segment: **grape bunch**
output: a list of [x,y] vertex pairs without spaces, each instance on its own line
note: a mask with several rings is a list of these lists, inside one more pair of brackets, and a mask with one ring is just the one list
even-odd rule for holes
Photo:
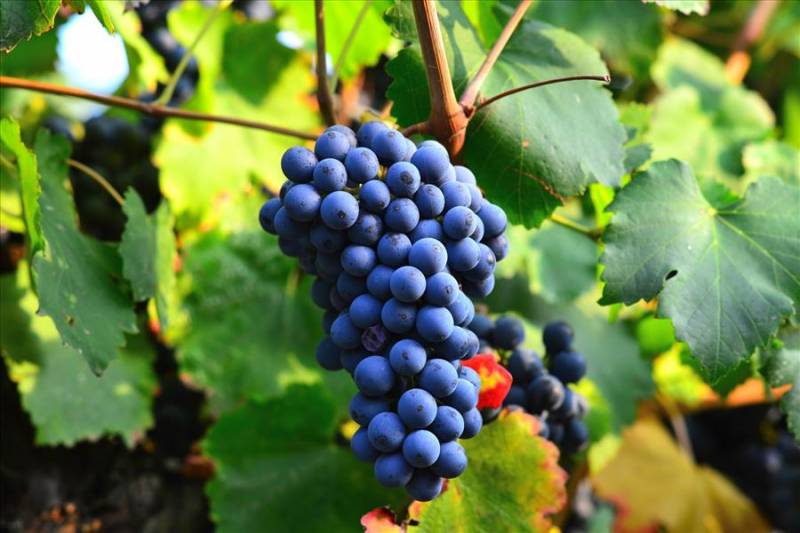
[[385,487],[404,487],[415,500],[430,501],[441,492],[444,478],[458,477],[467,466],[467,457],[457,438],[473,438],[483,426],[480,411],[476,408],[480,386],[479,374],[459,363],[477,354],[480,339],[468,327],[476,313],[471,299],[487,296],[493,289],[495,264],[506,256],[509,244],[504,234],[507,221],[504,211],[484,198],[471,171],[451,164],[447,150],[436,141],[424,141],[418,146],[398,132],[377,121],[365,123],[356,133],[341,125],[329,127],[317,140],[313,151],[300,147],[291,148],[282,156],[281,167],[288,180],[277,197],[267,201],[258,214],[263,229],[278,236],[278,245],[287,256],[297,257],[304,272],[316,276],[312,286],[312,300],[326,311],[322,324],[327,335],[319,345],[316,358],[322,367],[331,371],[344,369],[351,374],[359,390],[350,403],[351,417],[361,426],[351,439],[352,450],[359,459],[374,462],[375,476]]
[[[588,409],[586,399],[566,386],[580,380],[586,374],[586,362],[584,356],[571,348],[575,333],[565,321],[548,322],[543,331],[543,340],[546,350],[547,369],[540,357],[534,351],[523,347],[525,332],[521,321],[509,316],[503,316],[494,321],[486,315],[477,314],[469,327],[481,340],[481,352],[494,350],[504,356],[504,365],[512,376],[513,383],[504,402],[504,406],[517,406],[534,415],[538,416],[542,422],[540,434],[562,448],[566,453],[574,453],[583,449],[588,443],[588,429],[582,420]],[[483,409],[484,423],[496,418],[501,409]]]

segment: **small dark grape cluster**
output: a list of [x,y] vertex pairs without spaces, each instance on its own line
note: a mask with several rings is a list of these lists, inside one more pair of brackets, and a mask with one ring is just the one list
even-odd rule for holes
[[[494,321],[486,315],[477,314],[469,327],[481,339],[481,352],[496,350],[503,358],[503,363],[513,378],[513,383],[504,402],[504,406],[518,406],[541,419],[541,435],[550,440],[568,453],[574,453],[585,448],[589,438],[587,427],[582,420],[588,410],[588,405],[584,397],[570,389],[567,384],[577,383],[586,373],[586,362],[584,356],[571,348],[575,333],[565,321],[548,322],[543,331],[543,340],[546,350],[547,368],[535,351],[521,347],[526,335],[521,321],[509,316],[503,316]],[[496,418],[502,408],[481,410],[485,423]]]
[[482,416],[476,407],[480,388],[479,374],[459,362],[477,354],[480,340],[468,327],[476,313],[470,297],[484,297],[493,290],[495,263],[507,255],[506,216],[503,210],[485,199],[469,169],[451,164],[447,150],[436,141],[424,141],[418,146],[398,132],[377,121],[365,123],[356,133],[341,125],[329,127],[317,140],[314,151],[294,146],[282,156],[281,167],[288,179],[277,198],[268,199],[258,214],[263,229],[278,236],[278,245],[287,256],[297,257],[304,272],[317,276],[312,287],[312,300],[327,311],[322,322],[327,336],[319,345],[316,358],[321,366],[332,371],[343,368],[352,375],[359,390],[351,402],[351,416],[361,427],[352,437],[351,446],[357,458],[374,463],[376,479],[387,487],[404,487],[417,500],[428,501],[440,494],[444,478],[458,477],[468,465],[465,451],[456,439],[474,437],[482,427]]

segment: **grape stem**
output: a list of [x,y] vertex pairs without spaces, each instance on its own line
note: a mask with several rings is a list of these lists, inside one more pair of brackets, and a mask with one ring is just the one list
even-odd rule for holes
[[314,0],[316,35],[316,64],[317,86],[317,99],[322,116],[325,122],[329,126],[334,125],[335,121],[333,99],[328,81],[327,72],[327,59],[325,38],[324,15],[324,9],[323,0]]
[[56,95],[73,97],[100,103],[108,106],[126,108],[145,114],[158,117],[172,117],[191,120],[221,123],[266,131],[307,140],[315,140],[317,135],[270,124],[233,117],[201,113],[143,102],[133,99],[115,96],[106,96],[72,87],[6,76],[0,76],[0,87],[15,88]]
[[202,27],[191,44],[185,51],[180,61],[161,94],[155,101],[155,105],[167,105],[173,95],[178,82],[192,57],[197,46],[203,37],[208,31],[216,19],[226,8],[232,4],[233,0],[223,0],[215,6]]
[[679,446],[684,453],[689,457],[692,462],[695,460],[688,428],[684,417],[673,399],[664,394],[657,393],[654,398],[658,404],[664,411],[667,415]]
[[470,116],[491,104],[501,99],[523,91],[548,85],[553,84],[571,81],[586,80],[598,81],[608,84],[611,78],[607,75],[583,75],[562,77],[545,80],[524,85],[504,91],[494,96],[479,102],[470,112]]
[[779,4],[778,0],[760,0],[750,13],[732,47],[732,51],[725,64],[725,72],[728,79],[733,83],[741,83],[747,73],[751,64],[751,57],[747,50],[751,45],[760,39],[769,21]]
[[462,94],[459,102],[469,117],[472,113],[470,111],[474,105],[480,90],[486,78],[502,52],[514,31],[522,20],[524,15],[532,3],[532,0],[522,0],[518,5],[514,12],[507,22],[498,38],[484,60],[481,66]]
[[333,74],[330,80],[329,87],[331,91],[335,91],[341,69],[347,54],[355,39],[356,34],[362,23],[372,3],[372,0],[365,0],[349,33],[345,41],[335,64]]
[[78,161],[71,159],[67,159],[68,166],[72,167],[82,172],[100,185],[117,203],[121,208],[124,204],[124,199],[108,180],[99,173],[90,167]]
[[595,241],[599,240],[602,234],[602,228],[588,228],[563,216],[556,213],[552,213],[549,218],[552,222],[556,224],[581,234]]

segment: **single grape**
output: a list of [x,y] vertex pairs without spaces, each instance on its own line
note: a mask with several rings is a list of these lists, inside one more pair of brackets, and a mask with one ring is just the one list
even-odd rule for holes
[[383,234],[383,223],[380,217],[374,214],[363,211],[361,211],[354,225],[348,229],[347,236],[353,243],[367,246],[371,246],[375,245]]
[[422,219],[409,235],[412,243],[414,243],[425,238],[431,238],[438,241],[444,241],[444,233],[440,223],[434,219]]
[[342,272],[337,278],[336,287],[337,291],[346,303],[348,305],[357,297],[366,292],[366,279],[363,277],[354,276],[346,272]]
[[422,180],[426,183],[438,184],[444,180],[451,167],[447,151],[431,145],[421,145],[411,158],[411,163],[419,169]]
[[370,212],[379,214],[384,212],[389,205],[391,200],[390,192],[385,183],[379,180],[372,180],[364,184],[359,191],[359,200],[361,205]]
[[320,252],[328,254],[333,254],[342,250],[347,242],[346,234],[340,231],[334,230],[323,224],[315,223],[311,228],[309,237],[312,245]]
[[424,502],[433,500],[441,493],[443,485],[442,479],[434,474],[429,469],[416,469],[411,479],[405,486],[407,493],[416,500]]
[[358,364],[364,359],[369,356],[369,353],[362,349],[358,348],[350,350],[342,350],[341,352],[340,361],[342,366],[348,373],[353,374]]
[[455,165],[455,169],[456,177],[457,181],[469,185],[477,186],[477,182],[475,177],[471,170],[466,167],[458,165]]
[[395,374],[386,358],[378,355],[371,355],[362,360],[356,367],[354,374],[354,380],[359,390],[367,396],[380,396],[389,392],[395,384]]
[[331,290],[329,297],[334,309],[337,311],[342,311],[348,307],[348,301],[343,298],[336,287],[334,286]]
[[348,175],[344,165],[337,159],[330,158],[321,160],[314,169],[312,183],[320,192],[327,193],[344,189],[347,183]]
[[443,228],[446,235],[452,239],[457,240],[464,239],[470,236],[475,230],[477,226],[476,217],[478,216],[467,207],[459,205],[452,208],[445,213],[443,220]]
[[391,229],[397,232],[408,233],[415,228],[419,221],[419,213],[417,208],[413,201],[408,198],[396,198],[390,202],[384,214],[384,223]]
[[330,337],[326,337],[317,347],[316,356],[317,361],[322,368],[331,371],[335,371],[341,369],[340,355],[341,355],[339,348],[333,342]]
[[277,212],[274,219],[274,224],[276,232],[279,236],[285,239],[292,240],[299,239],[309,231],[308,225],[304,223],[292,219],[285,207],[281,207]]
[[363,147],[358,147],[349,151],[345,159],[344,165],[346,169],[349,178],[358,183],[364,184],[377,177],[380,167],[377,156],[369,148]]
[[440,444],[438,438],[431,432],[423,429],[419,429],[408,434],[405,439],[402,446],[403,455],[408,463],[417,468],[426,468],[435,463],[439,456],[440,450]]
[[453,440],[461,436],[464,429],[464,423],[463,418],[459,412],[454,408],[450,406],[438,406],[436,416],[431,424],[428,428],[441,442],[445,442]]
[[403,160],[407,151],[406,139],[399,131],[391,129],[386,129],[375,134],[371,143],[371,147],[377,156],[382,165],[389,166]]
[[503,234],[496,237],[490,238],[485,238],[481,241],[488,246],[494,253],[497,261],[500,261],[508,255],[509,243],[507,237]]
[[434,345],[435,353],[440,357],[449,361],[455,361],[475,354],[469,354],[470,348],[470,338],[466,329],[455,326],[449,337],[445,340]]
[[285,196],[288,192],[295,184],[295,183],[289,180],[286,180],[282,185],[279,192],[279,198],[284,201]]
[[333,323],[338,316],[338,312],[332,310],[328,310],[323,314],[322,323],[322,328],[326,335],[330,335],[330,330]]
[[315,264],[319,275],[325,279],[332,282],[336,282],[339,275],[344,271],[341,267],[339,254],[331,253],[330,254],[319,252],[316,257]]
[[461,436],[462,439],[468,439],[477,435],[481,430],[483,423],[482,417],[479,410],[476,407],[462,414],[464,421],[464,430]]
[[464,238],[456,241],[449,241],[446,246],[448,257],[448,266],[453,270],[460,272],[465,272],[475,267],[480,260],[481,249],[475,241],[469,238]]
[[401,419],[408,428],[413,429],[425,428],[431,424],[435,418],[437,413],[437,404],[435,399],[426,391],[418,388],[413,388],[403,393],[398,401],[397,407],[397,411]]
[[339,132],[328,129],[316,140],[314,151],[316,156],[319,160],[330,158],[336,159],[343,162],[351,146],[347,136]]
[[452,314],[444,307],[437,307],[425,305],[418,311],[416,319],[416,330],[419,335],[426,340],[432,342],[442,342],[450,336],[453,330],[454,323]]
[[409,304],[401,302],[394,298],[390,298],[384,305],[381,312],[381,320],[385,328],[394,333],[400,334],[409,332],[413,329],[416,317],[416,308],[413,304]]
[[390,128],[380,121],[375,120],[362,124],[356,135],[358,144],[363,147],[372,148],[372,143],[376,134],[388,130]]
[[495,279],[492,274],[484,279],[476,281],[465,280],[462,288],[465,294],[472,298],[476,298],[477,299],[487,297],[494,289],[495,283]]
[[390,166],[386,175],[386,183],[391,193],[399,197],[412,198],[420,187],[420,176],[418,170],[410,163],[404,161],[400,161]]
[[331,327],[331,337],[336,346],[343,349],[350,349],[358,347],[360,343],[361,330],[353,324],[348,313],[340,313],[338,318],[333,323]]
[[564,387],[564,395],[563,400],[559,406],[549,412],[549,417],[554,420],[559,421],[567,421],[577,417],[580,409],[578,399],[579,395],[575,393],[567,387]]
[[332,309],[332,305],[329,296],[330,292],[333,287],[333,284],[317,277],[312,284],[311,293],[312,301],[319,307],[323,309]]
[[277,234],[274,225],[274,219],[277,212],[282,206],[282,201],[278,198],[271,198],[263,204],[259,212],[259,222],[264,230],[272,234]]
[[350,403],[349,410],[351,418],[362,427],[366,427],[375,416],[382,412],[391,411],[391,405],[388,399],[380,397],[369,397],[359,392],[354,395]]
[[427,360],[427,356],[425,348],[418,342],[412,339],[402,339],[392,346],[389,356],[391,366],[398,375],[405,376],[413,376],[420,372],[424,367]]
[[[392,268],[382,265],[377,265],[369,275],[368,275],[366,283],[369,293],[381,301],[385,301],[391,298],[390,282],[391,276],[394,271]],[[379,251],[379,258],[380,256],[380,249]]]
[[552,411],[558,409],[564,401],[565,395],[565,389],[561,382],[555,377],[548,375],[542,375],[531,382],[526,389],[527,395],[527,407],[530,412],[534,414],[540,414],[545,411]]
[[386,233],[379,239],[377,250],[378,257],[383,264],[393,267],[398,267],[405,264],[412,245],[408,237],[402,233]]
[[525,333],[523,325],[518,319],[504,315],[496,320],[492,338],[493,344],[501,349],[512,350],[523,342],[525,338]]
[[513,378],[514,383],[526,384],[543,373],[543,365],[541,360],[534,351],[523,348],[516,348],[510,356],[507,363],[507,367]]
[[440,215],[445,210],[445,196],[440,188],[431,184],[424,184],[419,188],[414,197],[414,201],[418,208],[421,217],[428,218],[434,218]]
[[463,277],[466,279],[477,283],[485,280],[490,277],[493,277],[496,265],[496,259],[491,249],[487,246],[481,243],[478,244],[480,252],[479,260],[475,267],[463,273]]
[[481,381],[480,377],[477,372],[473,369],[463,365],[459,371],[459,378],[464,379],[470,382],[475,388],[478,393],[480,393],[481,385]]
[[485,236],[489,238],[495,237],[503,233],[507,224],[507,218],[505,212],[499,207],[485,200],[483,200],[480,211],[479,210],[478,215],[484,223]]
[[441,359],[433,359],[428,362],[420,373],[418,382],[419,386],[438,398],[443,398],[450,395],[456,389],[458,382],[458,375],[456,370],[448,361]]
[[351,302],[349,311],[352,323],[360,328],[365,329],[380,322],[380,316],[383,303],[379,300],[370,294],[361,294]]
[[364,348],[374,353],[379,353],[383,354],[387,348],[391,340],[391,337],[388,331],[380,324],[376,324],[366,328],[362,334],[361,341]]
[[437,475],[442,477],[451,479],[459,476],[463,473],[467,466],[468,460],[464,448],[455,441],[443,443],[440,448],[440,452],[437,460],[431,467],[432,472]]
[[341,261],[344,271],[353,276],[360,277],[366,277],[373,269],[377,263],[377,257],[374,250],[367,246],[353,244],[346,247],[342,252]]
[[559,353],[552,358],[550,372],[564,383],[577,383],[586,374],[586,361],[582,354],[572,351],[567,351]]
[[443,270],[448,261],[448,254],[444,245],[440,242],[432,238],[423,238],[414,243],[410,249],[408,258],[409,264],[417,268],[426,276],[431,276]]
[[374,462],[380,456],[380,452],[372,446],[369,440],[367,429],[362,427],[355,432],[351,440],[351,449],[356,457],[360,460],[366,462]]
[[446,307],[453,303],[457,297],[459,292],[459,287],[458,282],[451,274],[444,272],[439,272],[427,278],[426,289],[424,294],[425,300],[430,305]]
[[343,230],[352,226],[357,219],[359,212],[358,203],[352,195],[343,191],[335,191],[326,196],[322,201],[320,212],[322,220],[328,227],[338,230]]
[[[466,185],[470,195],[470,202],[469,206],[472,211],[478,214],[482,206],[483,196],[480,190],[477,186],[468,184]],[[479,218],[478,218],[481,231],[481,235],[485,234],[484,233],[483,221]]]
[[283,155],[281,159],[281,168],[285,176],[294,183],[306,183],[312,180],[314,169],[318,161],[316,156],[309,150],[300,146],[296,146],[287,150]]
[[467,327],[474,332],[479,338],[486,339],[490,338],[492,334],[494,326],[494,322],[486,315],[477,314]]
[[576,453],[585,449],[589,441],[589,432],[586,424],[577,418],[574,418],[565,424],[562,445],[567,453]]
[[420,299],[424,293],[426,288],[426,280],[424,275],[416,268],[412,266],[403,266],[394,271],[390,280],[390,287],[392,294],[397,300],[407,303],[413,303]]
[[403,161],[410,161],[417,149],[417,148],[413,141],[409,139],[405,139],[407,149],[403,158]]
[[319,211],[322,200],[319,194],[313,185],[309,184],[298,184],[289,190],[284,201],[284,208],[291,218],[300,222],[310,222],[316,217]]
[[385,453],[392,452],[399,449],[406,435],[406,429],[398,415],[392,412],[384,412],[376,415],[370,422],[368,426],[368,434],[369,440],[373,447],[380,451]]
[[418,148],[426,147],[430,148],[434,148],[440,151],[449,158],[448,150],[442,144],[435,140],[430,139],[421,142]]
[[452,181],[443,185],[441,189],[445,199],[445,204],[444,211],[447,212],[458,206],[469,207],[472,200],[469,189],[465,184],[457,181]]
[[329,127],[326,131],[335,131],[344,135],[348,140],[351,148],[355,148],[357,145],[357,140],[356,135],[353,130],[346,126],[337,124]]
[[555,321],[546,324],[543,333],[543,342],[548,354],[557,354],[561,352],[569,351],[574,338],[574,333],[570,325],[563,321]]
[[396,453],[380,455],[375,462],[374,469],[375,476],[379,483],[384,486],[390,488],[395,488],[404,486],[409,482],[413,474],[414,470],[405,459],[402,453],[398,452]]
[[456,388],[451,395],[443,398],[443,402],[455,408],[460,412],[464,413],[476,407],[478,400],[478,393],[475,389],[474,385],[467,380],[459,378]]
[[462,292],[459,293],[454,302],[446,308],[451,312],[455,325],[463,326],[471,322],[475,314],[474,305],[470,299]]
[[504,400],[503,405],[515,405],[523,407],[527,405],[527,396],[525,388],[523,385],[516,384],[516,380],[514,385],[512,385],[505,399]]

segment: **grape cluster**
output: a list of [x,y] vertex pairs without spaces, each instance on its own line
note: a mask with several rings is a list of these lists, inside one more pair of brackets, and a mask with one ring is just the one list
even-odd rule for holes
[[482,427],[482,416],[476,407],[481,383],[476,372],[459,364],[479,352],[479,338],[467,327],[476,315],[471,298],[485,297],[493,290],[495,263],[507,255],[508,242],[504,234],[507,221],[504,211],[484,198],[472,173],[465,167],[452,165],[445,147],[432,140],[417,145],[379,121],[364,123],[357,135],[346,126],[331,126],[317,140],[313,152],[301,146],[288,149],[280,164],[287,179],[278,197],[266,201],[259,213],[263,229],[278,236],[278,245],[287,256],[297,257],[302,270],[317,277],[311,289],[314,302],[326,310],[322,324],[327,335],[318,346],[317,360],[324,369],[349,371],[360,391],[351,399],[351,417],[361,426],[350,443],[357,458],[374,462],[376,479],[386,487],[405,487],[414,499],[428,501],[440,494],[444,478],[458,477],[468,465],[465,451],[456,439],[474,437]]
[[[481,339],[481,352],[495,350],[506,356],[503,363],[512,376],[513,383],[504,402],[504,406],[518,406],[530,413],[539,417],[541,421],[541,435],[558,445],[568,454],[582,450],[588,442],[588,429],[582,420],[588,409],[586,399],[565,385],[578,382],[586,373],[586,362],[583,355],[573,350],[572,345],[574,331],[565,321],[548,322],[543,331],[543,340],[547,355],[547,369],[540,357],[532,350],[521,347],[526,335],[521,321],[509,316],[503,316],[494,321],[486,315],[477,314],[469,327]],[[501,408],[482,410],[484,421],[488,422],[496,418]]]

